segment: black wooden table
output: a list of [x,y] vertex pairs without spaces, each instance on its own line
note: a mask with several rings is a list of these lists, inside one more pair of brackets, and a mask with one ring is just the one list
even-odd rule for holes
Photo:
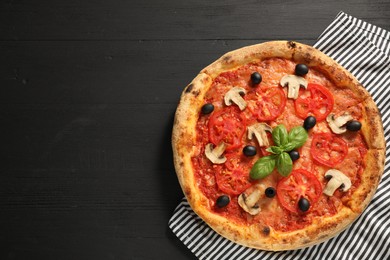
[[172,233],[167,226],[171,214],[183,195],[174,172],[170,139],[173,116],[181,91],[201,69],[226,52],[244,46],[270,40],[286,39],[312,44],[340,10],[386,29],[390,29],[390,0],[304,1],[267,0],[263,1],[198,1],[92,0],[88,1],[66,0],[3,0],[0,4],[0,116],[1,122],[0,227],[1,259],[194,259],[193,255]]

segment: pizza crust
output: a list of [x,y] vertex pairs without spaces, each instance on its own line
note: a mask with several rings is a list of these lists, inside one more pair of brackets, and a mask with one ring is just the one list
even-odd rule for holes
[[199,200],[205,199],[199,189],[197,189],[196,182],[194,178],[194,173],[192,169],[192,165],[191,158],[195,152],[196,134],[195,127],[201,107],[203,104],[203,97],[211,85],[212,81],[211,77],[204,73],[200,73],[193,80],[184,90],[177,108],[175,115],[172,134],[172,140],[175,170],[182,188],[191,206],[194,205],[193,208],[198,207],[194,204]]
[[[183,90],[175,116],[172,137],[172,143],[175,168],[180,184],[187,199],[194,212],[202,218],[210,227],[223,236],[239,244],[259,249],[276,251],[297,249],[313,245],[324,241],[336,235],[346,228],[358,217],[370,201],[380,180],[383,169],[385,154],[385,144],[380,116],[374,102],[368,93],[353,76],[329,57],[313,48],[296,42],[277,41],[264,43],[239,49],[226,54],[202,70],[198,76]],[[348,207],[344,207],[334,216],[314,220],[313,224],[299,230],[291,232],[279,232],[271,228],[257,225],[241,225],[227,219],[211,211],[208,198],[203,195],[196,182],[192,165],[191,158],[199,154],[196,145],[196,125],[201,108],[204,103],[204,96],[211,86],[213,79],[223,72],[231,70],[248,63],[276,57],[290,59],[298,63],[303,63],[320,70],[331,79],[338,88],[348,88],[354,91],[363,104],[363,120],[368,124],[363,124],[362,131],[369,148],[367,155],[367,164],[362,176],[362,184],[354,193]]]
[[370,96],[367,99],[363,101],[362,105],[363,109],[363,116],[364,122],[361,130],[367,144],[370,149],[385,149],[386,145],[384,137],[384,132],[382,122],[379,111],[375,103]]
[[376,190],[381,178],[384,169],[385,153],[385,149],[369,149],[365,158],[366,166],[364,170],[361,175],[361,183],[351,196],[351,200],[346,204],[351,210],[359,214],[363,212],[368,205],[375,194]]
[[214,78],[223,72],[234,69],[245,64],[262,60],[270,58],[279,58],[292,59],[296,45],[297,44],[293,42],[277,41],[267,42],[260,44],[244,47],[227,53],[217,60],[202,70],[201,73],[207,74],[211,77]]

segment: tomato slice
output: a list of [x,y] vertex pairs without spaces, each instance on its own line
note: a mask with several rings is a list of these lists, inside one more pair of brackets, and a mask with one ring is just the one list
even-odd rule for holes
[[209,137],[211,142],[215,145],[217,145],[223,141],[227,144],[226,150],[229,150],[240,147],[242,142],[242,138],[246,130],[246,120],[243,114],[241,114],[239,108],[235,106],[227,107],[213,113],[211,117],[208,124],[209,130]]
[[286,209],[290,211],[296,213],[300,213],[299,209],[298,204],[300,198],[303,197],[310,201],[310,210],[314,204],[318,201],[322,193],[322,188],[321,184],[317,178],[314,174],[306,170],[302,169],[298,169],[293,171],[288,177],[283,178],[278,182],[277,187],[277,197],[280,204]]
[[342,162],[348,153],[348,146],[346,142],[341,138],[331,133],[318,133],[313,136],[311,147],[311,152],[313,159],[317,162],[326,166],[332,167]]
[[324,120],[333,109],[334,101],[333,95],[324,87],[320,85],[316,84],[308,84],[307,90],[310,93],[305,93],[306,91],[301,92],[298,98],[294,101],[296,113],[300,118],[305,119],[308,115],[312,115],[316,117],[317,122]]
[[231,195],[236,195],[240,194],[252,185],[249,175],[250,170],[254,163],[254,159],[243,156],[239,151],[238,153],[228,153],[224,156],[228,159],[225,164],[216,168],[215,173],[216,181],[219,189],[224,192]]
[[286,95],[280,87],[276,86],[270,86],[266,87],[258,87],[254,92],[248,93],[245,97],[248,103],[248,107],[252,114],[257,117],[261,121],[267,121],[272,120],[278,117],[284,110],[286,103]]

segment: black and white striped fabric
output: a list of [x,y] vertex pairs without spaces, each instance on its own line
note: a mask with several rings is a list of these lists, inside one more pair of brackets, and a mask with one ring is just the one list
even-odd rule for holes
[[321,244],[300,250],[277,252],[262,251],[244,247],[230,241],[217,234],[194,213],[185,199],[179,204],[169,222],[169,226],[179,239],[200,259],[260,259],[264,260],[277,259],[373,259],[390,259],[390,175],[388,162],[389,158],[390,126],[390,32],[341,12],[319,37],[315,47],[333,58],[355,75],[358,80],[364,85],[374,98],[382,114],[387,148],[385,171],[374,198],[366,210],[354,224],[337,236]]

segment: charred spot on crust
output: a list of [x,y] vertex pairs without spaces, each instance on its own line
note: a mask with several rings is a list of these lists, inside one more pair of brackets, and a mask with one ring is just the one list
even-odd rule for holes
[[312,57],[310,53],[307,52],[305,53],[303,58],[305,63],[308,64],[312,61]]
[[319,236],[319,239],[324,239],[328,237],[328,235],[323,235]]
[[232,56],[228,55],[223,57],[223,61],[227,63],[230,62],[231,58],[231,57]]
[[296,48],[296,43],[292,41],[288,41],[287,43],[288,47],[293,49]]
[[200,93],[200,91],[198,90],[194,91],[192,91],[192,93],[196,98]]
[[266,227],[263,227],[262,232],[263,234],[268,236],[270,233],[270,228],[268,226],[264,226]]
[[189,198],[191,194],[191,190],[189,188],[185,188],[184,192],[186,196],[187,195]]
[[193,90],[194,85],[192,83],[188,85],[185,90],[185,93],[187,93],[191,92],[192,88]]
[[306,238],[303,242],[303,244],[307,244],[311,242],[311,240],[307,239]]

